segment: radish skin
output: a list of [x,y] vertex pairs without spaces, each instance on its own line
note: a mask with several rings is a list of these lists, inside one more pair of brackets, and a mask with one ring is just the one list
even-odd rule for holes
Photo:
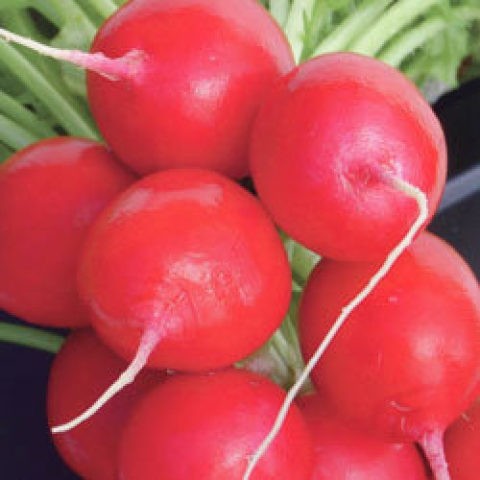
[[87,86],[90,108],[103,137],[121,159],[134,170],[143,175],[167,168],[186,167],[209,168],[238,179],[248,175],[248,144],[252,125],[259,106],[272,83],[294,67],[293,55],[285,35],[267,11],[255,0],[164,0],[155,2],[150,0],[132,0],[121,7],[99,28],[89,53],[50,48],[1,29],[0,37],[24,45],[40,53],[87,69]]
[[44,326],[69,327],[86,326],[89,322],[89,315],[79,297],[76,286],[77,261],[90,226],[108,203],[137,179],[132,172],[119,163],[110,150],[98,142],[74,137],[57,137],[43,140],[17,152],[0,166],[0,271],[0,308],[31,323]]
[[257,199],[232,181],[214,172],[192,169],[176,169],[150,175],[135,184],[109,206],[92,228],[80,262],[79,285],[82,297],[90,312],[93,326],[109,346],[131,363],[128,369],[86,413],[64,425],[55,426],[54,432],[67,430],[86,420],[126,383],[130,382],[145,364],[154,368],[194,371],[205,371],[226,367],[245,357],[261,346],[280,325],[288,309],[291,291],[291,274],[286,253],[274,225]]
[[[49,426],[61,422],[82,410],[125,368],[126,362],[117,356],[100,341],[91,329],[77,329],[68,336],[61,349],[54,359],[49,375],[47,393],[47,413]],[[61,435],[54,435],[53,440],[58,453],[69,467],[84,479],[118,480],[118,465],[117,458],[121,433],[126,422],[141,398],[166,379],[164,372],[143,371],[138,377],[136,381],[119,395],[91,421],[72,431]]]

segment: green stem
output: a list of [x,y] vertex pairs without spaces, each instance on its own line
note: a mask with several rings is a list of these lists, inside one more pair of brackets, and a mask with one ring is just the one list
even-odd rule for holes
[[101,17],[105,19],[111,16],[118,8],[116,4],[110,0],[87,0],[92,7]]
[[476,21],[474,20],[480,21],[480,8],[475,7],[471,6],[460,6],[458,7],[454,7],[456,14],[457,15],[465,21]]
[[304,19],[305,15],[310,16],[315,4],[315,0],[294,0],[291,7],[285,26],[285,32],[290,42],[296,63],[298,62],[301,56],[304,45],[304,41],[303,37],[304,33]]
[[64,340],[62,336],[36,328],[13,324],[5,322],[0,322],[0,341],[7,343],[24,346],[55,354],[58,352]]
[[326,37],[322,41],[316,48],[313,54],[315,56],[326,53],[345,50],[350,43],[369,27],[371,26],[378,17],[388,6],[394,0],[380,0],[375,2],[368,1],[363,4],[355,13],[349,16],[341,23]]
[[423,13],[430,9],[434,5],[442,0],[401,0],[394,3],[378,20],[361,38],[350,46],[349,50],[359,53],[372,56],[376,55],[389,40]]
[[95,35],[96,27],[94,24],[82,9],[78,5],[74,0],[50,0],[50,2],[54,8],[60,15],[63,24],[73,20],[77,23],[81,22],[84,26],[86,30],[87,35],[91,36]]
[[23,148],[26,146],[39,140],[39,138],[12,120],[0,114],[0,141],[14,150],[18,150]]
[[53,88],[44,75],[21,54],[20,51],[3,41],[0,41],[0,58],[6,67],[45,105],[69,134],[90,138],[97,138],[96,132],[89,122],[79,114],[79,107],[75,108],[57,89]]
[[271,14],[275,19],[280,26],[284,27],[288,17],[290,9],[290,5],[289,0],[270,0],[270,6],[269,10]]
[[40,138],[57,136],[57,133],[46,124],[37,118],[30,110],[26,108],[12,97],[1,91],[0,92],[0,112],[11,119],[14,119],[18,125],[28,130],[33,134]]
[[401,35],[398,40],[394,41],[379,55],[379,59],[395,67],[399,67],[404,59],[445,28],[448,26],[444,19],[438,17],[426,20],[416,27]]

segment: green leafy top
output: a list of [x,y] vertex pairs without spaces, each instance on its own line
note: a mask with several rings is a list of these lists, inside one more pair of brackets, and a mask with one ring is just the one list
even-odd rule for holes
[[[467,59],[464,79],[480,73],[480,0],[263,0],[262,2],[286,32],[298,62],[303,61],[315,55],[340,50],[354,51],[377,57],[401,69],[419,85],[427,87],[435,82],[443,88],[455,86],[458,81],[459,66]],[[77,68],[46,59],[24,49],[0,41],[0,161],[16,150],[38,139],[59,134],[69,134],[92,138],[100,137],[88,110],[85,88],[84,73]],[[125,0],[2,0],[0,7],[0,26],[57,47],[87,50],[98,27]]]

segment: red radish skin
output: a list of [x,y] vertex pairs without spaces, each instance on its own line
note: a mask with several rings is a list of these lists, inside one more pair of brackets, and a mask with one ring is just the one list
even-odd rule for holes
[[413,223],[418,213],[417,204],[394,185],[393,180],[399,178],[422,190],[428,197],[429,218],[433,215],[444,186],[446,170],[446,152],[444,136],[438,120],[414,85],[399,72],[377,60],[351,53],[336,53],[318,57],[302,64],[276,84],[262,105],[253,128],[250,155],[252,176],[260,197],[278,224],[293,238],[321,255],[341,260],[369,261],[382,259],[398,244]]
[[367,435],[346,425],[327,409],[319,394],[312,394],[297,398],[297,402],[306,421],[312,437],[314,448],[314,472],[310,480],[427,480],[427,473],[423,460],[414,444],[402,443],[388,443],[372,436]]
[[234,182],[215,172],[193,169],[173,169],[148,176],[135,184],[109,206],[92,229],[80,262],[79,283],[81,294],[92,315],[92,324],[101,337],[117,352],[131,362],[128,368],[90,408],[68,423],[52,428],[53,433],[67,431],[89,418],[145,366],[193,371],[203,371],[227,366],[245,357],[261,346],[280,325],[288,309],[291,290],[291,274],[287,257],[280,238],[272,222],[256,198]]
[[107,142],[123,161],[140,174],[176,167],[193,167],[213,169],[234,178],[240,178],[248,174],[248,144],[253,121],[263,97],[276,79],[294,67],[293,55],[285,35],[270,15],[257,0],[131,0],[111,16],[100,28],[91,48],[91,53],[54,49],[0,29],[0,37],[29,47],[42,54],[73,63],[89,70],[87,77],[89,104],[100,130]]
[[38,325],[71,327],[89,324],[88,314],[79,299],[76,286],[77,261],[88,229],[101,210],[116,196],[135,180],[134,175],[118,162],[106,147],[96,142],[79,138],[61,137],[41,141],[21,150],[0,166],[0,278],[0,308],[27,321]]
[[95,225],[88,240],[80,266],[79,281],[83,298],[93,313],[92,323],[103,339],[115,350],[130,360],[137,350],[141,338],[149,327],[161,332],[159,345],[151,354],[148,364],[153,367],[186,370],[206,370],[230,365],[260,347],[280,324],[288,308],[291,290],[291,275],[287,258],[277,231],[259,202],[250,194],[230,180],[214,172],[192,169],[175,169],[154,174],[136,183],[112,204]]
[[101,27],[94,41],[91,52],[100,52],[110,58],[120,58],[137,51],[141,56],[134,66],[136,71],[131,77],[114,82],[95,72],[88,73],[88,95],[93,114],[104,137],[121,158],[134,169],[143,174],[171,167],[197,167],[213,169],[238,179],[248,173],[248,140],[254,117],[263,97],[275,79],[293,68],[294,62],[291,50],[285,36],[265,9],[255,0],[164,0],[157,2],[146,0],[133,0],[125,5]]
[[452,480],[478,480],[480,469],[480,401],[478,400],[447,429],[445,436],[445,450]]
[[[126,363],[105,346],[96,336],[92,330],[76,330],[70,334],[53,362],[48,381],[47,404],[49,425],[54,425],[67,420],[80,412],[93,401],[126,367]],[[60,455],[69,467],[83,478],[91,480],[118,480],[118,470],[117,459],[120,437],[127,420],[140,399],[148,392],[165,379],[164,373],[145,370],[139,374],[134,383],[124,390],[90,421],[67,433],[53,436],[54,443]]]
[[[124,480],[181,480],[242,479],[249,457],[267,431],[284,397],[284,392],[267,378],[246,371],[230,369],[211,374],[180,374],[168,380],[142,400],[124,431],[120,453],[120,477]],[[309,480],[312,466],[312,447],[310,437],[302,417],[297,408],[292,408],[281,432],[259,464],[252,478],[256,480]]]
[[[480,375],[480,293],[474,274],[454,250],[444,242],[431,234],[423,233],[399,259],[390,272],[370,295],[353,313],[312,373],[312,380],[343,418],[363,426],[373,433],[399,441],[419,441],[425,449],[439,480],[445,478],[446,465],[441,455],[441,437],[448,424],[465,409],[474,398]],[[305,358],[310,356],[330,327],[331,323],[342,307],[364,284],[379,267],[374,263],[353,264],[323,260],[309,279],[301,301],[300,314],[300,336]]]

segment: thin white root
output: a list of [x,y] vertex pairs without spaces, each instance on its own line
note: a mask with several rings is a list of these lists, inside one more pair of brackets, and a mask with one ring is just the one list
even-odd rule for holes
[[445,456],[445,452],[443,442],[443,431],[434,431],[432,432],[428,432],[421,437],[419,443],[422,448],[434,475],[435,480],[451,480],[447,461]]
[[99,52],[95,53],[84,52],[79,50],[70,50],[51,47],[1,28],[0,29],[0,39],[26,47],[40,54],[57,60],[64,61],[95,72],[111,80],[118,80],[121,78],[132,77],[135,73],[132,69],[140,58],[140,52],[134,51],[130,52],[126,55],[117,59],[110,58]]
[[353,300],[345,306],[327,334],[310,359],[298,379],[288,392],[280,409],[271,430],[251,458],[242,480],[249,480],[254,469],[278,434],[284,422],[290,407],[306,380],[352,311],[359,306],[387,274],[395,262],[410,244],[429,216],[427,196],[423,191],[400,178],[392,178],[392,182],[394,187],[416,201],[419,211],[417,218],[403,238],[389,254],[380,268]]
[[128,367],[108,389],[86,410],[77,417],[66,423],[58,426],[52,427],[51,432],[54,434],[66,432],[76,427],[90,418],[104,406],[108,401],[129,384],[133,382],[138,374],[145,366],[151,353],[158,343],[160,335],[155,329],[147,329],[141,339],[136,355]]

